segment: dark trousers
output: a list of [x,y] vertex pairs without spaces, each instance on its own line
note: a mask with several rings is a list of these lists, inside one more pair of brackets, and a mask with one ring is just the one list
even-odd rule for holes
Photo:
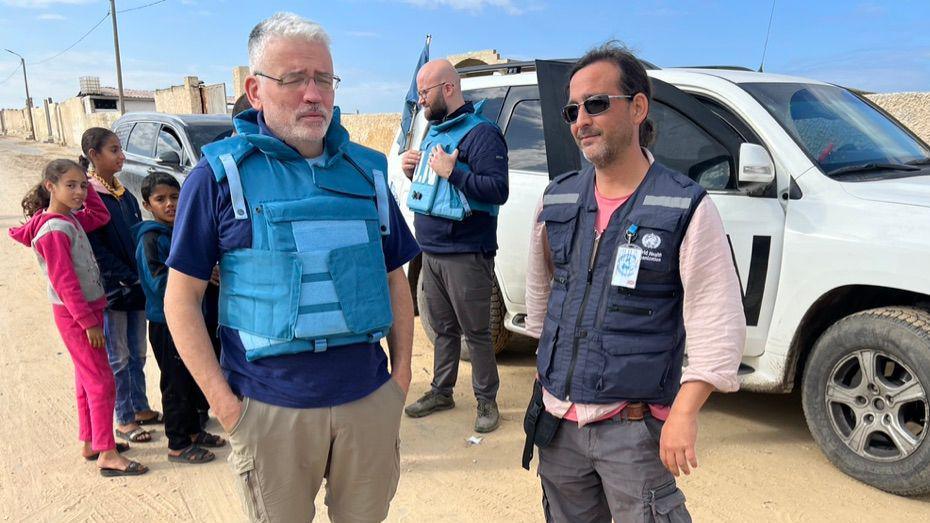
[[149,339],[157,362],[161,372],[160,386],[165,420],[165,432],[168,439],[168,445],[170,450],[182,450],[191,445],[191,435],[198,434],[203,428],[199,419],[198,408],[205,400],[201,391],[181,359],[166,323],[149,322]]
[[419,312],[427,315],[429,323],[436,334],[434,354],[434,376],[431,386],[433,390],[451,396],[457,377],[463,335],[468,344],[472,369],[472,383],[475,395],[478,399],[495,400],[499,385],[499,377],[490,332],[490,303],[492,283],[494,276],[494,260],[479,253],[449,254],[438,255],[423,253],[420,277],[425,293],[428,310]]
[[547,447],[539,449],[538,473],[543,487],[543,507],[546,521],[551,523],[574,522],[595,523],[626,522],[657,522],[690,523],[691,519],[685,504],[685,497],[677,487],[674,476],[665,468],[659,457],[659,443],[663,422],[647,415],[644,420],[630,421],[613,419],[580,427],[575,423],[563,420],[551,443]]

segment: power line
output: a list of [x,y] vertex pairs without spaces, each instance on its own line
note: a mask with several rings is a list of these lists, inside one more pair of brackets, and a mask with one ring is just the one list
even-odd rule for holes
[[109,10],[97,23],[86,32],[76,41],[68,47],[62,51],[46,59],[36,62],[32,64],[33,66],[42,64],[50,61],[60,56],[74,47],[89,35],[106,20],[108,19],[110,15]]
[[117,11],[117,14],[125,13],[128,12],[143,9],[149,7],[166,2],[168,0],[160,0],[143,5],[135,7]]
[[[58,57],[72,49],[82,41],[101,25],[110,15],[109,10],[101,19],[77,40],[69,46],[60,52],[50,57],[32,64],[34,66],[43,64],[52,60]],[[117,12],[118,14],[142,9],[162,3],[168,0],[159,0],[154,2],[123,10]]]
[[12,78],[21,68],[21,64],[20,63],[4,80],[0,81],[0,85],[4,84]]

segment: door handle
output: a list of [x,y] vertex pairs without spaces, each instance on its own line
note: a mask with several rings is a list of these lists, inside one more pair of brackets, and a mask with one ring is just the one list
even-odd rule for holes
[[159,170],[153,167],[150,167],[146,169],[147,173],[152,174],[159,171]]

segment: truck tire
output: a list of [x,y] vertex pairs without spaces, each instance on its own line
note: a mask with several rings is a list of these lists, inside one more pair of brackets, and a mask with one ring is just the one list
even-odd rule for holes
[[[492,345],[496,355],[504,350],[511,339],[512,333],[504,327],[504,321],[506,314],[506,309],[496,278],[492,283],[490,318]],[[431,328],[428,316],[425,294],[421,283],[417,288],[417,302],[421,324],[423,329],[431,343],[435,343],[435,331]],[[461,351],[460,360],[470,361],[469,348],[463,336],[461,343]]]
[[817,341],[804,371],[802,390],[803,409],[811,433],[823,452],[832,463],[847,474],[863,482],[890,493],[909,496],[930,492],[930,328],[930,311],[908,307],[883,307],[850,315],[830,326]]

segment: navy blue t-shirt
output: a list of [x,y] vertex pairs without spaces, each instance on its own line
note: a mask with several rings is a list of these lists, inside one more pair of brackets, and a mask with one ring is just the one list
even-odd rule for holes
[[[365,343],[334,347],[322,352],[308,352],[263,358],[249,362],[236,330],[220,326],[219,333],[222,345],[221,364],[231,388],[235,393],[274,405],[293,408],[316,408],[334,406],[363,398],[377,389],[389,379],[386,353],[379,343]],[[201,160],[185,181],[180,194],[171,249],[167,264],[170,268],[199,279],[208,280],[214,266],[225,251],[251,247],[251,220],[235,220],[228,185],[225,181],[217,183],[211,168],[205,160]],[[419,252],[419,248],[404,220],[393,197],[390,197],[390,235],[382,238],[386,269],[391,272],[414,258]],[[270,134],[262,124],[262,134]]]

